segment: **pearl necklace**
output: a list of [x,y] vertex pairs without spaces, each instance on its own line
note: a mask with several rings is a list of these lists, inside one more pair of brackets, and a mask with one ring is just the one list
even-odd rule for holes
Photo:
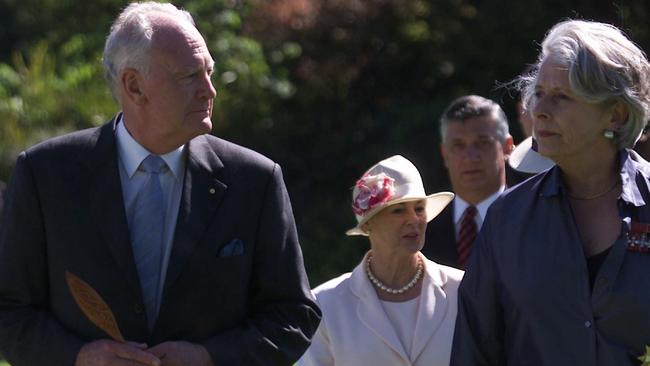
[[414,286],[418,282],[422,275],[424,265],[422,259],[418,257],[417,269],[415,275],[411,281],[404,286],[400,288],[396,289],[388,287],[378,279],[375,276],[370,269],[370,265],[372,256],[369,255],[367,260],[366,267],[366,272],[369,279],[374,286],[383,291],[393,294],[401,294],[405,292]]

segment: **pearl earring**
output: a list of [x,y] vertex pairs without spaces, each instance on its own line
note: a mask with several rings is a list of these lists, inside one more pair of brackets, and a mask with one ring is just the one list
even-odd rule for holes
[[607,139],[611,140],[614,139],[615,135],[615,131],[611,130],[608,129],[603,132],[603,136]]

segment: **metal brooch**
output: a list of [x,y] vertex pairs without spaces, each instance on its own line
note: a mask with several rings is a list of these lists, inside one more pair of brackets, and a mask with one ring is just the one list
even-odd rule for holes
[[630,230],[627,234],[627,240],[626,247],[628,251],[644,253],[650,252],[650,224],[640,223],[636,222],[632,222]]

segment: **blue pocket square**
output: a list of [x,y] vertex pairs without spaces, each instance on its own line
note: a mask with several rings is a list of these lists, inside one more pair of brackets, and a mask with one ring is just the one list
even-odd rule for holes
[[244,244],[240,239],[236,238],[231,241],[225,245],[220,249],[218,253],[218,257],[225,257],[238,256],[244,254]]

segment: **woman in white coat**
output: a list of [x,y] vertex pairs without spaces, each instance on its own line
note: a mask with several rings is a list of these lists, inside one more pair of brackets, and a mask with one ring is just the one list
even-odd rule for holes
[[449,364],[457,307],[457,289],[463,274],[461,270],[436,264],[420,254],[427,225],[454,197],[449,191],[426,196],[419,172],[413,164],[402,156],[393,156],[374,165],[357,182],[353,191],[353,209],[359,225],[348,231],[347,235],[368,235],[371,248],[354,270],[319,286],[313,291],[323,312],[323,318],[310,347],[299,361],[297,365],[391,365],[443,366]]

